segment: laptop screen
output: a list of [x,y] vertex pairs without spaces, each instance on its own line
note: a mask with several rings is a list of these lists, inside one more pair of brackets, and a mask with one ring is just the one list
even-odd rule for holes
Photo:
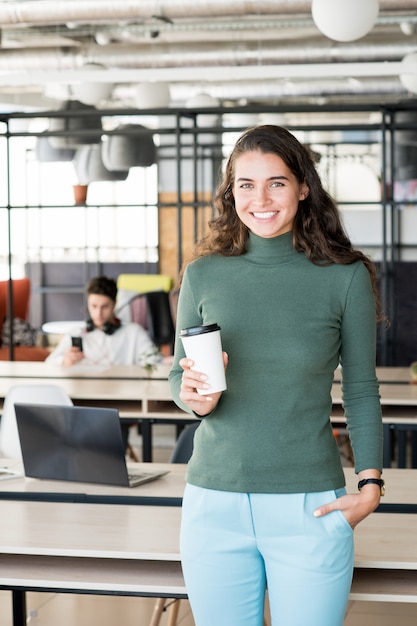
[[110,485],[129,486],[129,482],[119,418],[117,409],[16,403],[15,409],[25,471],[26,476],[46,479],[96,483]]

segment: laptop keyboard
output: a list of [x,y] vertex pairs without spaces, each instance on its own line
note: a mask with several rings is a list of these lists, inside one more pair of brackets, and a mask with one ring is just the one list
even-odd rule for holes
[[128,473],[128,478],[130,487],[135,486],[154,480],[168,473],[168,471],[164,471],[162,472],[144,472]]

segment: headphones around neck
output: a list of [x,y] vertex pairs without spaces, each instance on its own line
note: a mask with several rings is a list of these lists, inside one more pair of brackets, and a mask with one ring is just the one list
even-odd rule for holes
[[[105,334],[110,335],[114,334],[120,327],[121,323],[120,319],[116,318],[115,317],[114,322],[106,322],[101,329]],[[96,328],[91,318],[86,319],[86,328],[87,332],[91,332]]]

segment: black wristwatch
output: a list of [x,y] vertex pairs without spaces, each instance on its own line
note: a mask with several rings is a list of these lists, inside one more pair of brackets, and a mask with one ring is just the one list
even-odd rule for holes
[[380,492],[381,496],[385,496],[385,481],[382,479],[372,478],[368,478],[366,479],[360,480],[358,483],[358,488],[359,492],[365,484],[375,484],[379,485],[380,489]]

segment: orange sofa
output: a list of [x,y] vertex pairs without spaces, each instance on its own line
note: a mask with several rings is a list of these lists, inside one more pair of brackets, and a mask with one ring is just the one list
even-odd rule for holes
[[[31,289],[30,280],[27,278],[13,280],[13,300],[14,308],[13,317],[27,320],[29,312],[30,297]],[[50,352],[47,349],[36,346],[14,346],[14,360],[19,361],[44,361]],[[0,342],[1,340],[3,323],[7,313],[9,281],[0,281]],[[0,346],[0,360],[6,361],[10,359],[9,346]]]

